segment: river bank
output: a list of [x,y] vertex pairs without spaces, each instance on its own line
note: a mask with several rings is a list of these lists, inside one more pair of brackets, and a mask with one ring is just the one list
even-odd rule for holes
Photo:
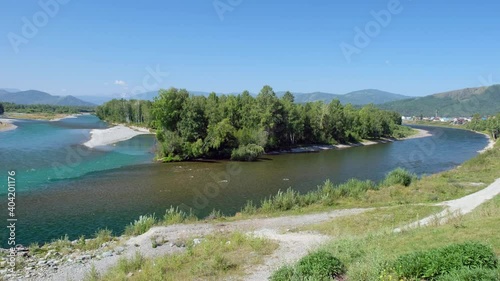
[[[272,255],[264,256],[264,263],[245,270],[245,280],[266,280],[277,267],[295,262],[304,255],[332,239],[328,234],[304,229],[344,220],[356,220],[356,217],[379,212],[385,208],[357,208],[343,209],[312,214],[266,218],[255,218],[219,223],[217,221],[154,227],[150,229],[142,235],[130,237],[123,236],[114,238],[108,237],[106,242],[92,250],[73,250],[65,254],[58,243],[65,243],[67,247],[76,247],[81,244],[93,243],[94,239],[87,239],[84,243],[79,240],[57,242],[53,244],[44,246],[43,251],[38,248],[21,248],[17,255],[27,260],[28,266],[23,268],[15,274],[8,274],[5,270],[1,271],[2,275],[9,280],[63,280],[69,276],[82,281],[94,267],[101,277],[112,268],[117,265],[122,258],[133,259],[138,251],[144,259],[152,259],[170,255],[178,255],[186,252],[188,245],[197,245],[203,243],[211,235],[222,235],[226,233],[240,232],[252,237],[258,237],[279,243],[279,247]],[[436,215],[443,219],[442,224],[446,223],[446,219],[453,219],[453,214],[459,212],[463,214],[471,212],[482,204],[500,194],[500,178],[493,183],[477,192],[453,201],[448,201],[437,204],[447,209],[423,220],[412,222],[403,227],[394,229],[392,235],[398,235],[403,228],[406,233],[412,229],[424,227],[427,222],[434,220]],[[420,206],[420,212],[426,213],[430,211],[430,206],[427,211],[424,206]]]
[[18,127],[15,125],[11,123],[14,121],[16,120],[0,118],[0,132],[8,131],[16,129]]
[[123,141],[128,140],[136,136],[144,134],[151,134],[148,129],[136,127],[133,126],[129,127],[122,125],[118,125],[107,129],[94,129],[90,131],[91,138],[87,142],[83,143],[83,145],[90,148],[94,148],[100,146],[108,145]]
[[484,153],[489,150],[493,148],[494,147],[496,142],[489,134],[477,132],[480,134],[481,134],[485,135],[488,139],[488,145],[483,149],[477,152],[481,153],[480,154]]
[[339,149],[344,149],[356,147],[373,145],[393,142],[396,141],[401,141],[411,139],[423,138],[433,136],[429,131],[422,129],[413,129],[417,131],[414,135],[399,139],[393,138],[383,138],[376,140],[365,140],[359,143],[346,144],[330,145],[312,145],[293,148],[285,150],[276,151],[272,151],[265,154],[274,155],[288,153],[311,153],[318,152],[326,150]]
[[8,112],[10,113],[5,113],[4,116],[10,119],[34,120],[49,121],[59,121],[66,118],[75,118],[82,114],[60,114],[38,113],[22,113]]

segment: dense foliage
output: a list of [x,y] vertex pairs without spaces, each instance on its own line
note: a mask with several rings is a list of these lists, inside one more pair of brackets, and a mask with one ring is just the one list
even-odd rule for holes
[[4,112],[4,108],[3,104],[0,103],[0,114],[1,116]]
[[439,276],[448,274],[451,272],[465,268],[470,269],[478,268],[495,269],[498,264],[498,260],[494,252],[491,247],[475,242],[466,242],[468,243],[455,244],[445,247],[422,252],[416,252],[401,256],[397,259],[394,265],[394,269],[400,277],[411,279],[434,279]]
[[[40,104],[26,105],[10,103],[3,103],[3,108],[5,112],[28,113],[38,113],[61,114],[75,114],[83,112],[93,112],[95,108],[86,106],[69,106],[47,105]],[[1,105],[0,103],[0,114],[2,114]]]
[[101,119],[113,123],[130,123],[142,125],[149,127],[151,122],[151,110],[152,104],[150,101],[140,100],[134,100],[114,99],[101,106],[97,107],[96,111],[96,115]]
[[[334,144],[352,142],[366,139],[395,136],[401,133],[401,116],[394,112],[380,110],[371,105],[358,109],[350,105],[343,106],[337,99],[328,104],[320,102],[301,104],[294,103],[294,96],[288,92],[279,99],[271,87],[265,86],[255,98],[246,91],[239,95],[219,96],[212,92],[208,97],[191,95],[185,90],[172,88],[168,90],[160,90],[159,95],[151,105],[151,126],[156,129],[159,142],[159,157],[165,159],[191,159],[200,157],[219,158],[227,158],[253,160],[264,150],[279,149],[303,144],[322,143]],[[112,101],[97,110],[100,117],[107,120],[114,118],[124,121],[133,120],[134,101]],[[148,117],[143,121],[147,123]]]
[[475,114],[472,119],[472,121],[466,124],[466,128],[477,131],[486,131],[495,139],[499,138],[500,132],[500,114],[499,112],[496,116],[492,116],[485,120],[483,120],[479,114]]
[[344,273],[345,271],[345,266],[340,260],[327,251],[320,250],[315,252],[311,253],[299,260],[295,266],[290,266],[286,265],[275,271],[270,278],[270,280],[275,281],[302,280],[329,280]]

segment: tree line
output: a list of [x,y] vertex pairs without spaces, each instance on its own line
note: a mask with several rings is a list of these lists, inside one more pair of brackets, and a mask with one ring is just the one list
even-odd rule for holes
[[132,100],[118,99],[114,99],[96,108],[96,114],[100,119],[105,120],[112,123],[120,123],[135,124],[148,127],[151,127],[152,118],[151,114],[152,102],[144,100]]
[[484,121],[480,114],[475,114],[470,122],[465,125],[466,128],[472,130],[482,132],[488,132],[493,138],[495,141],[500,135],[500,113],[499,113],[495,116],[491,116],[487,118]]
[[128,123],[140,123],[155,129],[159,146],[158,157],[166,161],[188,160],[196,158],[230,158],[236,160],[254,160],[265,151],[283,149],[299,145],[316,144],[332,144],[357,142],[363,139],[377,139],[383,137],[403,137],[411,130],[401,125],[401,115],[395,112],[381,110],[372,105],[368,105],[362,108],[357,108],[349,104],[344,106],[337,99],[329,103],[318,102],[301,104],[294,103],[294,95],[287,91],[282,97],[278,97],[270,86],[264,86],[255,98],[247,91],[237,95],[218,95],[211,93],[208,97],[190,95],[187,90],[173,88],[160,91],[154,102],[115,100],[97,108],[96,112],[100,118],[108,121]]
[[61,114],[75,114],[83,112],[93,112],[96,107],[80,106],[68,106],[50,105],[36,104],[28,105],[9,103],[5,102],[0,104],[0,115],[5,112],[28,113],[38,113]]

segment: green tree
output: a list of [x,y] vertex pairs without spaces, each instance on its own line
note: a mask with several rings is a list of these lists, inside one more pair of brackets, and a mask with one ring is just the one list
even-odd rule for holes
[[182,110],[185,102],[189,97],[189,93],[183,89],[179,90],[175,88],[171,88],[168,90],[160,90],[158,95],[155,99],[153,105],[152,112],[154,120],[155,121],[154,126],[158,128],[170,131],[176,131],[178,123],[181,119]]
[[0,115],[3,115],[4,111],[4,107],[3,104],[0,103]]

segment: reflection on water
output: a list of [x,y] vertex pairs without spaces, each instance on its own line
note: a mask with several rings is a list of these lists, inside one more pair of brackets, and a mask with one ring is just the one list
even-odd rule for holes
[[[442,128],[428,128],[434,133],[432,137],[402,141],[392,143],[307,154],[290,154],[275,156],[266,156],[258,162],[248,163],[219,161],[215,162],[194,162],[163,164],[143,164],[87,174],[79,178],[52,182],[44,190],[36,189],[19,195],[18,200],[19,233],[17,238],[26,244],[33,241],[46,241],[68,233],[73,240],[82,234],[90,235],[100,228],[108,227],[117,233],[122,231],[126,225],[143,214],[154,213],[160,218],[170,205],[194,208],[197,215],[205,216],[213,209],[220,209],[226,214],[235,214],[247,200],[258,201],[265,197],[290,187],[303,192],[314,189],[328,178],[337,184],[353,177],[364,179],[378,180],[395,167],[402,166],[420,175],[434,173],[452,168],[472,157],[488,143],[484,136],[466,131]],[[140,154],[141,149],[146,150],[146,146],[135,151]]]

